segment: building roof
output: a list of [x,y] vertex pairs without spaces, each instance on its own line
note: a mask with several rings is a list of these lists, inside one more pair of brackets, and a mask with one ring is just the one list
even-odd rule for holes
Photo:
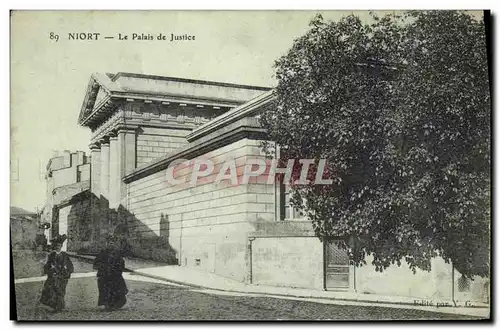
[[135,99],[148,101],[174,103],[178,102],[225,107],[233,107],[246,102],[271,89],[267,87],[255,86],[200,80],[129,73],[110,74],[96,73],[92,74],[82,106],[78,122],[81,126],[89,126],[98,116],[103,111],[111,111],[109,105],[115,101]]

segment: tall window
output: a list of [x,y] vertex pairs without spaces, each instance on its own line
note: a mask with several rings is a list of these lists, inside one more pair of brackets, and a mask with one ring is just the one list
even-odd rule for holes
[[281,220],[305,220],[306,218],[303,212],[291,204],[292,191],[289,185],[280,184],[280,190],[282,198],[281,197],[282,209]]
[[[279,194],[279,220],[303,221],[308,219],[303,212],[291,204],[292,190],[289,185],[286,185],[280,181],[276,181],[277,187]],[[275,144],[275,155],[276,159],[279,159],[281,151],[280,145]],[[305,201],[302,202],[305,204]]]

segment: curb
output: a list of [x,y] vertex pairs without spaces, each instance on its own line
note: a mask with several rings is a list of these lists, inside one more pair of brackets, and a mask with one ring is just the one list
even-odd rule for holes
[[[126,268],[124,270],[130,273],[158,280],[175,283],[176,284],[183,285],[195,288],[220,291],[225,292],[233,292],[247,294],[253,294],[280,297],[288,297],[302,299],[314,299],[335,301],[354,302],[358,303],[381,304],[401,306],[410,306],[415,307],[413,303],[399,301],[391,302],[380,300],[371,300],[352,298],[321,297],[313,296],[296,295],[292,294],[272,293],[249,291],[234,289],[225,289],[210,287],[168,279],[164,277],[150,274]],[[93,258],[85,256],[68,253],[70,256],[89,261],[93,261]],[[467,309],[486,309],[490,310],[490,307],[482,306],[471,306]],[[465,306],[452,306],[454,305],[445,307],[459,309]],[[468,314],[453,313],[451,314],[466,315]],[[428,306],[432,308],[437,306]]]
[[72,257],[83,260],[88,261],[93,261],[94,259],[95,258],[84,256],[85,255],[81,255],[71,252],[64,252],[67,254],[71,257]]
[[[149,274],[138,271],[125,267],[124,270],[129,273],[146,277],[158,280],[175,283],[176,284],[198,288],[214,290],[214,288],[206,287],[199,285],[195,284],[191,284],[184,282],[173,280],[167,279],[164,277]],[[81,255],[70,252],[65,252],[70,256],[81,260],[93,262],[94,258],[89,256]]]
[[[296,295],[290,294],[270,293],[250,291],[246,291],[235,289],[225,289],[209,287],[172,280],[159,276],[132,270],[131,269],[130,273],[150,278],[196,288],[217,291],[239,293],[243,294],[256,295],[279,298],[313,299],[320,300],[344,302],[349,302],[370,304],[377,305],[393,305],[393,308],[416,307],[414,304],[406,302],[391,302],[376,300],[367,300],[352,298],[353,299],[346,298],[324,297],[310,296]],[[435,306],[426,306],[428,307],[435,307],[436,310],[430,312],[476,317],[482,319],[491,319],[491,311],[489,307],[477,306],[471,306],[466,308],[471,309],[479,309],[490,310],[490,316],[472,315],[465,313],[460,313],[459,309],[464,308],[464,306],[442,306],[445,308],[453,308],[457,311],[439,311],[439,308]],[[405,308],[409,310],[414,308]],[[424,306],[417,306],[420,307],[426,307]]]
[[141,272],[139,271],[129,269],[125,268],[127,269],[129,273],[146,277],[172,283],[191,287],[201,289],[217,290],[221,291],[234,292],[236,291],[228,290],[216,289],[214,288],[203,286],[197,284],[193,284],[185,282],[183,282],[175,280],[167,279],[164,277],[159,276]]

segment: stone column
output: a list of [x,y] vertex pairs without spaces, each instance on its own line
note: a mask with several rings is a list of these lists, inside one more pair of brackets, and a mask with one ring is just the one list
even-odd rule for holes
[[109,137],[106,137],[100,140],[101,149],[101,153],[100,158],[101,158],[100,179],[100,191],[101,209],[100,232],[100,239],[104,240],[105,236],[108,232],[108,221],[109,216],[108,212],[109,206],[109,162],[110,150]]
[[[117,181],[116,185],[117,189],[117,222],[120,226],[120,230],[117,230],[117,235],[122,235],[123,243],[128,241],[127,245],[130,243],[130,237],[128,237],[128,224],[134,221],[133,215],[128,211],[127,186],[123,181],[123,177],[134,170],[136,167],[136,131],[138,127],[136,126],[123,125],[119,127],[117,131],[118,135],[117,158],[118,165],[117,166]],[[123,248],[128,248],[124,244]]]
[[123,127],[118,130],[119,138],[119,142],[121,145],[121,153],[124,158],[124,162],[122,164],[121,173],[122,177],[132,172],[136,167],[136,137],[137,127]]
[[109,150],[110,154],[109,163],[109,200],[111,209],[117,208],[117,200],[118,192],[119,188],[117,184],[119,175],[118,166],[119,168],[118,153],[118,139],[117,134],[113,132],[110,136],[110,146]]
[[101,180],[100,176],[101,170],[101,148],[98,143],[94,143],[89,146],[91,153],[91,192],[97,196],[100,196],[101,188]]
[[119,199],[119,204],[126,208],[127,206],[127,189],[126,185],[123,181],[123,177],[132,172],[136,167],[136,131],[137,127],[130,127],[128,126],[119,128],[118,133],[118,163],[119,176],[117,184],[119,187],[118,197]]
[[124,169],[126,160],[125,139],[126,132],[121,128],[117,130],[117,144],[116,149],[117,157],[116,176],[115,180],[116,188],[116,204],[118,208],[126,206],[124,200],[125,195],[124,193],[126,189],[125,185],[122,180],[124,173]]
[[120,178],[120,152],[117,133],[114,130],[110,135],[110,169],[109,167],[110,175],[110,180],[109,184],[110,188],[109,224],[110,233],[114,234],[116,228],[119,223],[119,215],[118,215],[120,200],[120,186],[119,182]]
[[91,153],[91,172],[90,176],[91,192],[90,204],[91,210],[91,247],[97,247],[97,243],[99,240],[100,234],[101,210],[100,195],[101,181],[100,177],[101,167],[101,151],[99,143],[94,143],[89,146]]
[[100,183],[101,181],[100,190],[100,195],[109,200],[109,169],[110,153],[110,149],[109,138],[107,137],[100,140],[101,148],[101,160]]

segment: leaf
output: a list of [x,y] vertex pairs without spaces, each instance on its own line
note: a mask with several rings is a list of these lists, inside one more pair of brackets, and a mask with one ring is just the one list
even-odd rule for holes
[[430,269],[430,258],[438,253],[444,260],[451,260],[459,272],[468,276],[489,274],[490,205],[491,102],[489,92],[488,70],[483,22],[457,11],[411,11],[399,16],[387,15],[366,24],[352,14],[333,23],[316,16],[305,34],[297,39],[287,53],[275,62],[277,83],[275,103],[264,110],[259,120],[268,133],[268,139],[280,144],[282,159],[327,158],[334,184],[318,186],[312,183],[299,190],[300,197],[307,200],[306,214],[314,214],[311,220],[317,237],[336,236],[357,237],[360,250],[352,254],[353,262],[361,266],[366,254],[373,254],[377,270],[382,271],[392,263],[407,259],[410,269]]

